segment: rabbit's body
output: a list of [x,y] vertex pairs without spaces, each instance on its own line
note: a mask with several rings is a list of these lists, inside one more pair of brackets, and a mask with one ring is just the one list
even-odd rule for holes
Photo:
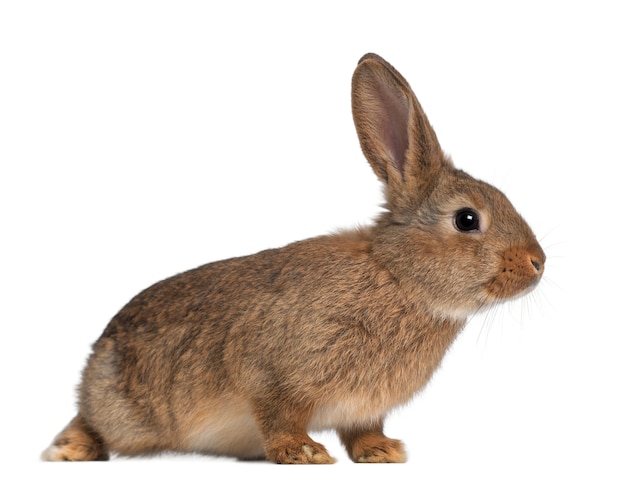
[[[361,61],[361,75],[355,74],[353,106],[363,150],[386,187],[389,209],[371,227],[310,239],[250,256],[209,264],[162,281],[139,294],[114,317],[94,347],[80,384],[79,413],[45,453],[46,458],[56,460],[106,459],[109,452],[133,455],[165,451],[200,452],[249,458],[266,457],[278,462],[332,463],[323,446],[311,440],[307,431],[336,428],[353,461],[404,461],[402,443],[382,435],[383,421],[389,410],[407,401],[427,383],[469,315],[485,305],[523,293],[539,282],[545,257],[529,228],[499,191],[453,168],[441,151],[423,113],[401,76],[381,58],[371,55]],[[392,107],[381,128],[370,130],[358,111],[371,112],[372,101]],[[472,214],[481,217],[475,228],[465,230]],[[385,135],[390,127],[405,131],[403,137]],[[404,95],[400,106],[389,98]],[[407,157],[398,159],[400,147]],[[459,211],[472,210],[459,219]]]
[[[425,316],[419,298],[404,292],[395,278],[375,260],[370,231],[316,238],[246,257],[210,264],[159,283],[137,296],[113,319],[94,348],[81,385],[81,414],[99,431],[103,440],[119,453],[132,454],[171,449],[250,457],[264,456],[262,438],[255,420],[255,404],[270,396],[275,404],[282,398],[300,401],[308,408],[308,430],[341,428],[380,421],[390,409],[408,400],[429,378],[464,322]],[[351,279],[348,283],[342,281],[348,271]]]

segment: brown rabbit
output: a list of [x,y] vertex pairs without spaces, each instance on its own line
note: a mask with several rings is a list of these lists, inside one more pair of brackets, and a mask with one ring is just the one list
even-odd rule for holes
[[471,314],[494,303],[526,293],[541,279],[546,258],[532,231],[501,192],[453,167],[406,80],[378,55],[368,54],[360,60],[352,80],[353,116],[363,152],[386,190],[386,210],[372,226],[306,240],[250,256],[212,263],[159,282],[136,296],[113,318],[93,348],[80,385],[78,414],[42,455],[47,460],[107,460],[110,453],[129,456],[169,451],[206,453],[247,458],[265,458],[280,463],[333,463],[325,447],[309,438],[308,431],[335,428],[351,459],[357,462],[405,462],[403,443],[383,435],[383,421],[390,410],[407,401],[428,382],[447,350]]

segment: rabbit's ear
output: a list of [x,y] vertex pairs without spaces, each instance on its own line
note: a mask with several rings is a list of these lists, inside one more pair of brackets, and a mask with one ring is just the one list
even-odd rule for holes
[[352,80],[352,105],[353,117],[363,152],[380,180],[387,184],[389,197],[392,202],[395,195],[427,189],[432,177],[439,173],[442,165],[449,165],[439,144],[435,133],[408,83],[390,64],[376,54],[369,54],[360,59]]

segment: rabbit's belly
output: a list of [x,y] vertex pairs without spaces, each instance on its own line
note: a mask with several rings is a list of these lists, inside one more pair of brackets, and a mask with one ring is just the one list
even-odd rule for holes
[[315,431],[347,427],[360,423],[365,424],[377,422],[385,413],[383,409],[378,409],[369,401],[355,398],[353,399],[348,399],[334,403],[324,405],[317,409],[312,418],[309,425],[309,430]]
[[234,403],[221,406],[195,419],[195,424],[185,440],[187,450],[195,452],[234,456],[242,458],[257,458],[265,456],[262,438],[252,413],[246,405],[239,403]]

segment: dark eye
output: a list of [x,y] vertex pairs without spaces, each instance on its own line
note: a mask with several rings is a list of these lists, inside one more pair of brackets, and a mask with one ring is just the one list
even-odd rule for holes
[[470,232],[480,230],[479,215],[475,210],[469,208],[465,208],[456,212],[454,219],[454,223],[456,228],[461,232]]

